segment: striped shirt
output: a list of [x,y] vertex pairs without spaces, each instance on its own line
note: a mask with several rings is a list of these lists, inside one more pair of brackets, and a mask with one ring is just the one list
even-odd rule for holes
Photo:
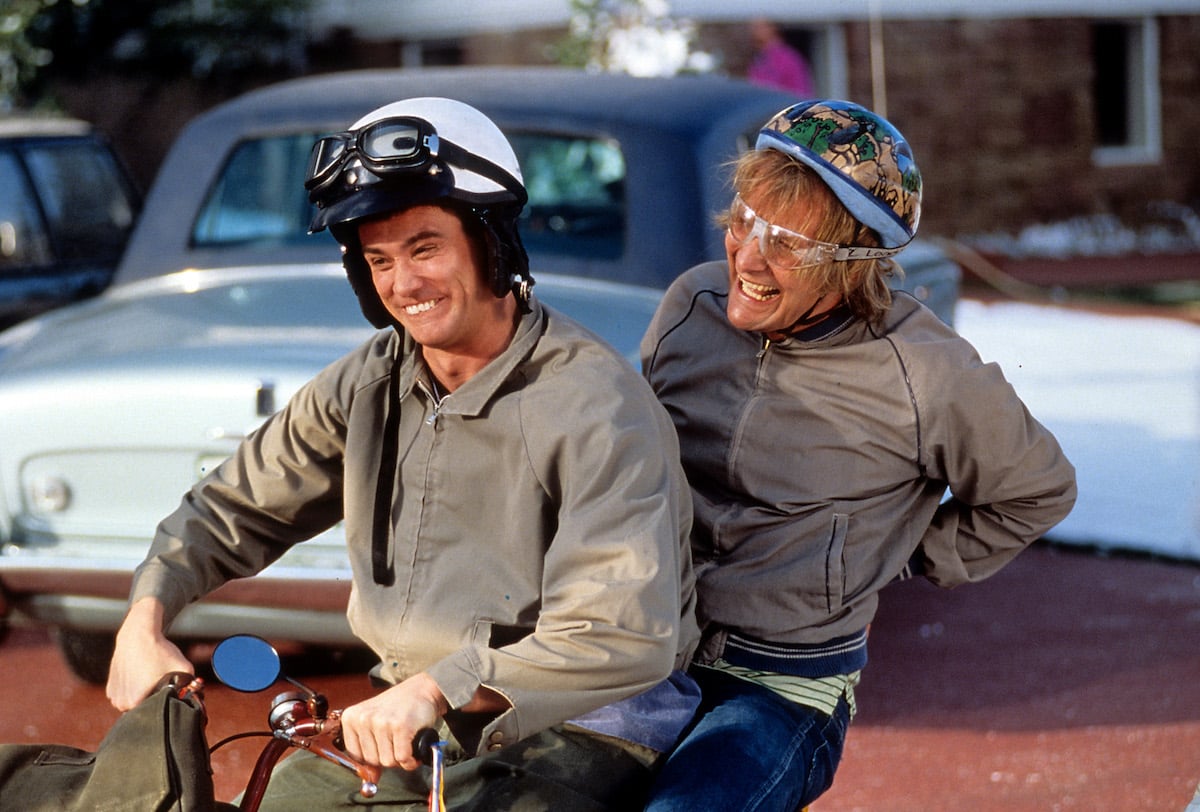
[[725,659],[719,659],[710,665],[704,666],[759,685],[790,701],[819,711],[829,716],[833,715],[840,698],[845,697],[852,719],[856,712],[854,689],[860,679],[861,671],[817,678],[795,676],[770,671],[758,670],[730,664]]

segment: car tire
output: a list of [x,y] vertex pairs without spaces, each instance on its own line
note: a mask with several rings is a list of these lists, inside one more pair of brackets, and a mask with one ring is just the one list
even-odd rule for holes
[[108,632],[95,632],[70,629],[58,629],[55,636],[60,651],[71,671],[83,681],[93,684],[102,685],[106,683],[110,664],[115,644],[115,634]]

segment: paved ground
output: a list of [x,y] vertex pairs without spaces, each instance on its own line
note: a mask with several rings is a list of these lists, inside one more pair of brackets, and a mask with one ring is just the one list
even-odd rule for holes
[[1121,557],[1101,557],[1072,549],[1037,545],[989,581],[946,592],[919,581],[891,586],[872,631],[871,660],[858,695],[860,709],[834,789],[813,807],[816,812],[859,810],[972,810],[976,812],[1042,810],[1184,810],[1200,781],[1200,566]]
[[[1037,544],[990,581],[942,592],[921,581],[891,586],[872,630],[871,662],[859,692],[860,713],[851,731],[847,753],[833,790],[814,805],[814,812],[940,812],[1021,812],[1039,810],[1143,810],[1183,812],[1200,780],[1200,566],[1127,557],[1104,557],[1072,549]],[[0,742],[49,741],[94,748],[116,716],[97,687],[82,684],[67,673],[44,631],[17,629],[0,646]],[[209,690],[210,740],[262,726],[270,694],[236,695],[218,686]],[[335,706],[355,701],[370,692],[360,673],[345,674],[324,661],[293,666],[290,673],[327,692]],[[244,779],[256,751],[241,744],[215,760],[219,797],[230,798]]]

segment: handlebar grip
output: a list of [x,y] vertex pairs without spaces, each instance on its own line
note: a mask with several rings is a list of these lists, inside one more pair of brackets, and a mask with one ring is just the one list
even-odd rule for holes
[[168,686],[178,700],[188,700],[195,697],[203,701],[204,685],[204,680],[191,674],[175,671],[163,675],[155,685],[152,693],[156,693]]
[[194,678],[194,675],[185,672],[177,671],[165,673],[152,688],[154,693],[168,686],[173,689],[180,689],[187,686]]
[[440,742],[440,737],[436,730],[429,728],[423,728],[415,734],[412,745],[415,758],[423,764],[431,767],[434,748]]

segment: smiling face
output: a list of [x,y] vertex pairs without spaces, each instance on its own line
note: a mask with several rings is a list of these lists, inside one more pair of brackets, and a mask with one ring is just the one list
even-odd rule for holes
[[481,250],[468,235],[458,214],[435,205],[422,205],[364,222],[359,227],[359,237],[375,290],[386,309],[422,347],[426,360],[452,364],[473,373],[506,348],[514,332],[516,306],[512,296],[497,298],[486,281]]
[[[730,323],[739,329],[766,334],[770,337],[777,338],[789,331],[802,319],[826,312],[837,304],[841,297],[836,293],[822,292],[813,284],[813,275],[804,269],[781,268],[768,263],[762,255],[758,239],[751,239],[744,243],[739,242],[726,230],[725,244],[730,276],[730,290],[726,311]],[[773,207],[764,195],[750,191],[740,193],[747,205],[766,221],[792,231],[808,235],[817,234],[825,211],[824,201],[816,197],[804,198],[785,210]]]

